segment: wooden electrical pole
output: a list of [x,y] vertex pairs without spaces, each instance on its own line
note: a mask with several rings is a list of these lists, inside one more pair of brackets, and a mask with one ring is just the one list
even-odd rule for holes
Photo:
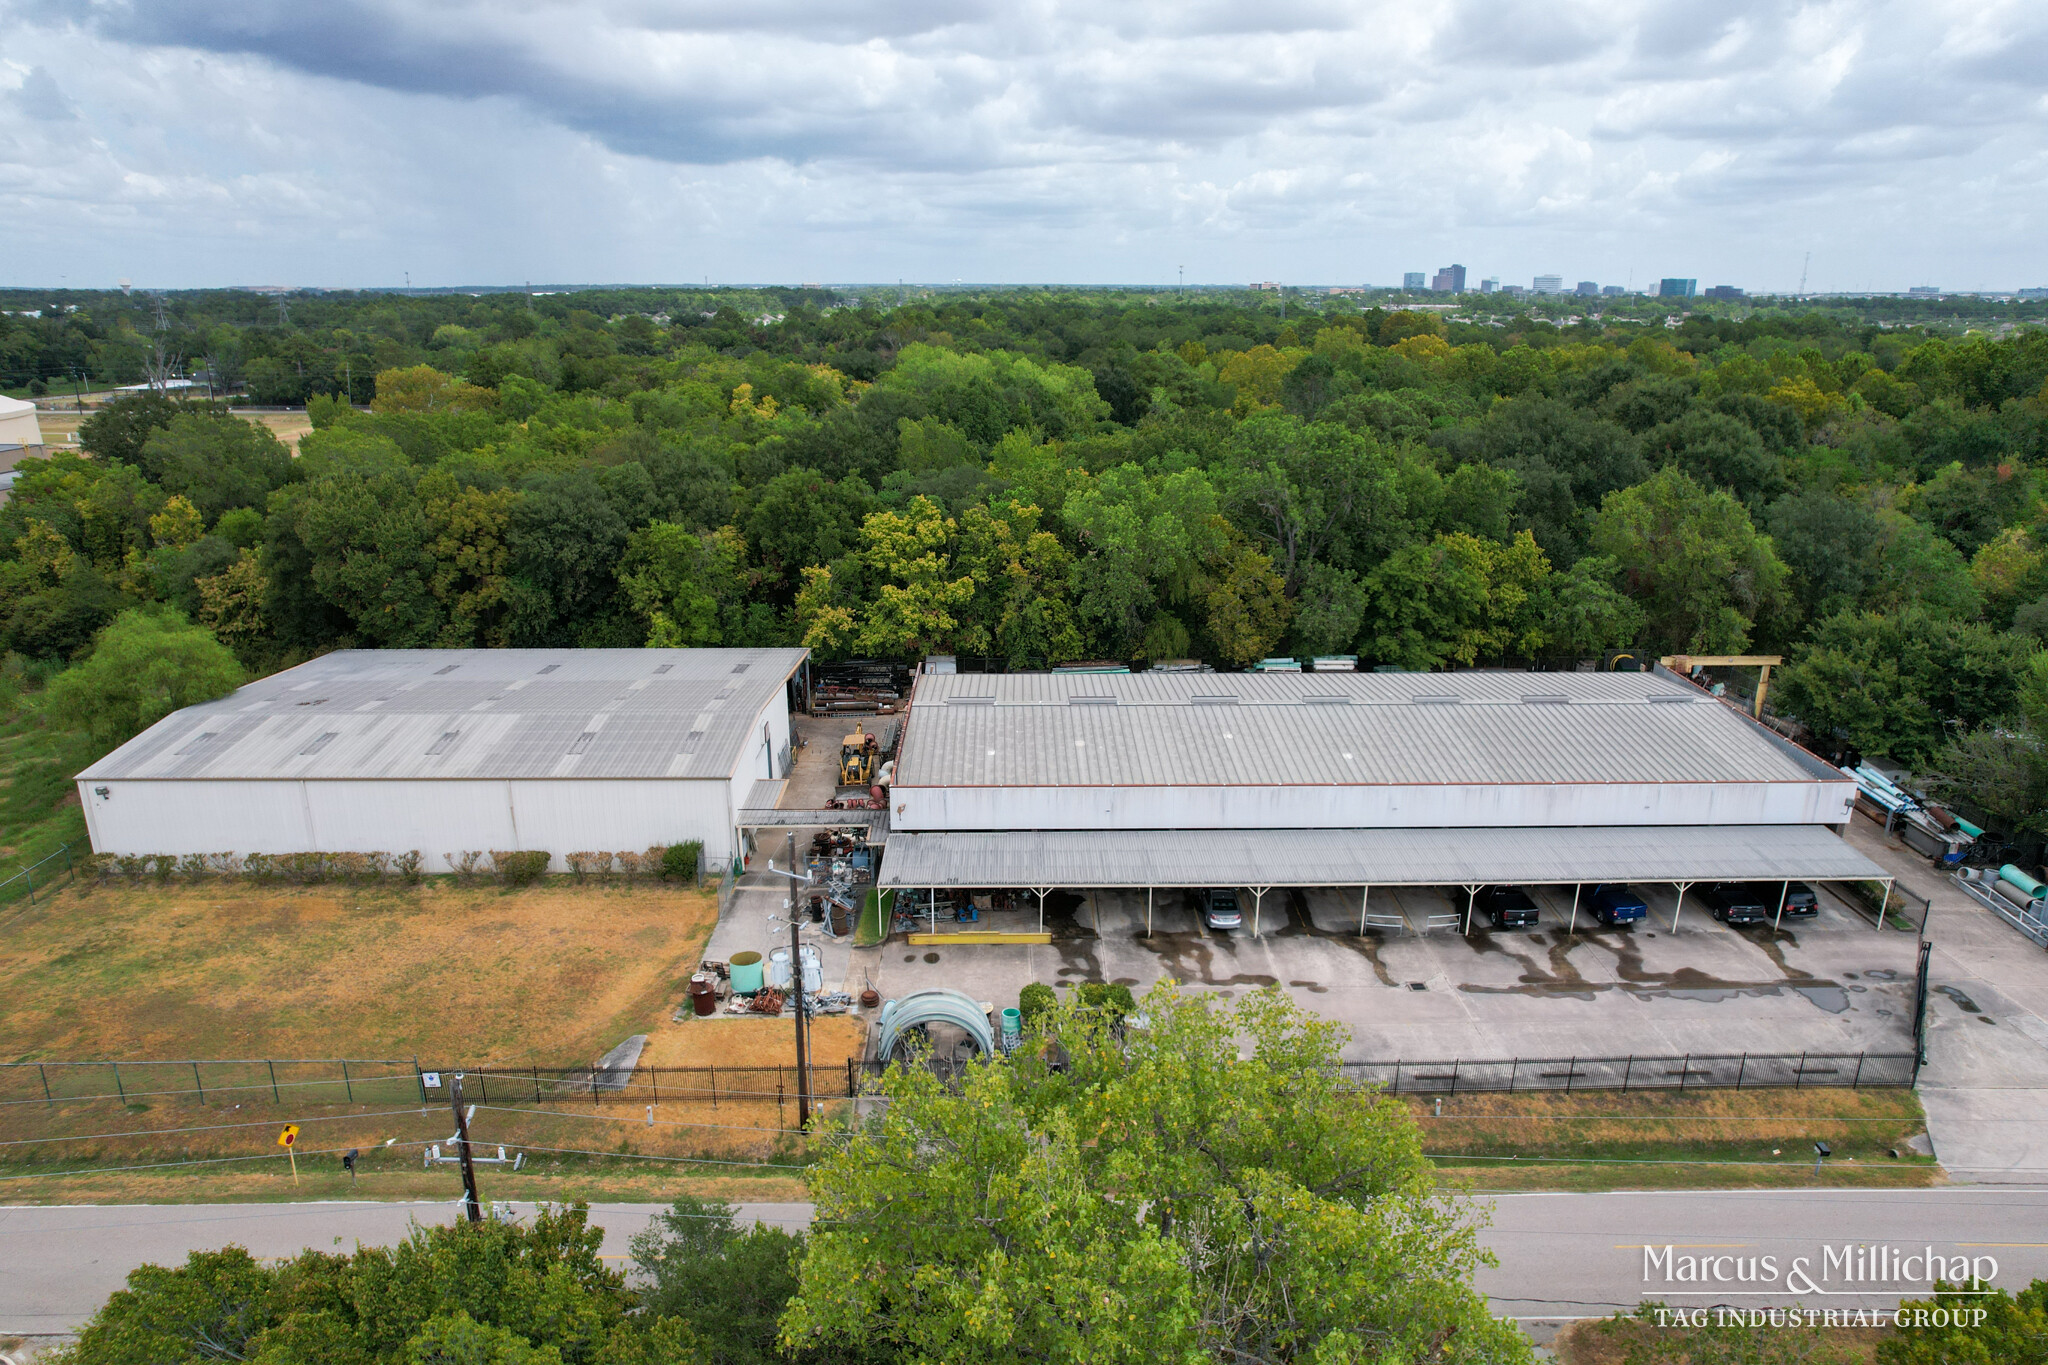
[[796,1045],[799,1131],[807,1131],[809,1114],[809,1084],[804,972],[800,951],[798,915],[803,912],[799,898],[791,919],[793,994],[796,1011]]
[[[462,1096],[462,1074],[457,1072],[453,1078],[450,1091],[457,1129],[457,1138],[460,1148],[460,1163],[465,1193],[465,1212],[470,1223],[480,1223],[482,1218]],[[593,1086],[597,1079],[593,1076]]]

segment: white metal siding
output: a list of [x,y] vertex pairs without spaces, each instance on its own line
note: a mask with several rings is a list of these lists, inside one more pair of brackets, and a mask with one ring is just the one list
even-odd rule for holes
[[726,783],[713,780],[568,780],[452,781],[79,781],[95,850],[121,854],[356,852],[421,850],[428,871],[449,871],[446,855],[473,849],[547,849],[560,871],[564,853],[582,850],[637,851],[655,845],[701,838],[711,860],[730,857],[732,838]]
[[894,787],[890,826],[899,831],[1407,828],[1620,825],[1832,824],[1848,820],[1855,793],[1854,784],[1798,781],[1777,783],[1591,784],[1457,784],[1401,786],[1246,786]]

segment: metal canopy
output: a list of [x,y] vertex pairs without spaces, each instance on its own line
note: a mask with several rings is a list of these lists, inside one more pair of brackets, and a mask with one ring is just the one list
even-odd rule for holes
[[1386,830],[896,832],[877,883],[884,888],[1459,885],[1802,880],[1889,880],[1891,874],[1856,851],[1826,827],[1811,824]]

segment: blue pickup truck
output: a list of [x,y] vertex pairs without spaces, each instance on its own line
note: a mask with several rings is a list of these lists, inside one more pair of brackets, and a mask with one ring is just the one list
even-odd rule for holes
[[1626,884],[1593,884],[1581,888],[1581,905],[1603,925],[1614,926],[1636,922],[1646,918],[1647,908],[1645,901]]

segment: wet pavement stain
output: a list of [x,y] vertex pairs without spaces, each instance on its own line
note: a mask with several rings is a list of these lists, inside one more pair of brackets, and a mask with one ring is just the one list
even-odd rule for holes
[[1932,988],[1938,993],[1944,994],[1953,1000],[1962,1011],[1971,1014],[1982,1014],[1981,1010],[1971,997],[1958,988],[1948,985],[1938,985]]
[[[1493,986],[1464,983],[1458,989],[1472,994],[1517,994],[1532,997],[1590,1000],[1597,994],[1616,991],[1643,999],[1662,998],[1717,1002],[1741,996],[1776,996],[1789,986],[1828,1012],[1840,1013],[1848,1008],[1847,994],[1837,982],[1817,979],[1786,962],[1780,940],[1796,942],[1790,934],[1779,933],[1767,941],[1754,939],[1784,975],[1777,981],[1744,981],[1721,979],[1689,966],[1665,973],[1647,970],[1631,933],[1623,931],[1592,931],[1549,943],[1547,971],[1531,954],[1518,951],[1496,935],[1482,931],[1472,934],[1467,942],[1477,955],[1498,954],[1514,959],[1523,968],[1516,986]],[[1613,953],[1618,982],[1587,981],[1568,956],[1581,943]],[[1523,940],[1535,947],[1537,935]]]
[[1306,989],[1309,993],[1319,994],[1328,992],[1328,987],[1312,981],[1293,980],[1286,983],[1292,988]]
[[1216,986],[1269,986],[1278,984],[1278,977],[1259,973],[1243,973],[1219,974],[1217,949],[1219,941],[1197,933],[1158,934],[1149,939],[1141,938],[1135,941],[1160,959],[1163,974],[1183,983]]
[[1792,988],[1820,1008],[1830,1013],[1839,1014],[1846,1012],[1850,1005],[1847,992],[1838,985],[1797,985]]

